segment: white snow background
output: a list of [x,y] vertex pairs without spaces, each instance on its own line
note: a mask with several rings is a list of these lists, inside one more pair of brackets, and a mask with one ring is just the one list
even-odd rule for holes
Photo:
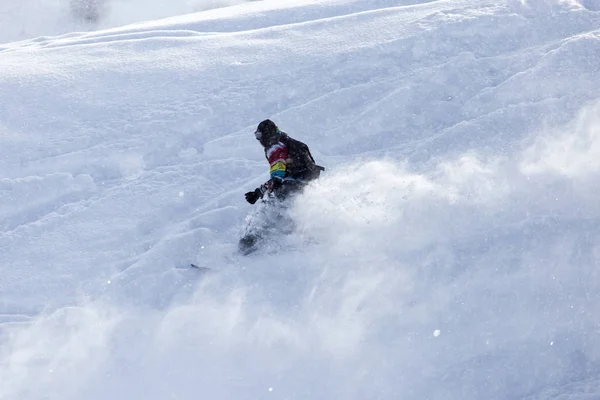
[[[0,0],[0,43],[32,38],[39,36],[43,36],[64,34],[76,31],[90,31],[109,28],[131,23],[174,16],[244,3],[256,0],[84,0]],[[289,0],[279,0],[284,2]]]
[[[600,157],[600,6],[594,1],[442,0],[426,2],[395,0],[299,0],[256,2],[90,33],[75,33],[0,44],[0,400],[61,399],[465,399],[600,399]],[[242,197],[267,179],[268,165],[252,131],[267,116],[309,147],[327,171],[292,207],[298,231],[250,257],[233,253],[245,218],[254,210]],[[182,267],[191,261],[214,268],[210,275]]]

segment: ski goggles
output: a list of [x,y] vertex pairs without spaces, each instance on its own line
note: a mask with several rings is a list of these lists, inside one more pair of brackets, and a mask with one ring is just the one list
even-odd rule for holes
[[257,140],[260,140],[261,139],[263,134],[260,130],[256,130],[254,133]]

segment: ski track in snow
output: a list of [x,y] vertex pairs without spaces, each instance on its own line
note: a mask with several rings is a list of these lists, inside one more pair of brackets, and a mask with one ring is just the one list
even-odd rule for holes
[[[357,399],[582,399],[598,397],[598,247],[600,210],[596,199],[598,168],[600,13],[592,1],[333,1],[259,2],[110,29],[41,37],[0,45],[0,249],[0,399],[206,398],[260,398],[275,395],[291,399],[332,398]],[[317,161],[329,170],[291,210],[299,224],[297,233],[247,258],[233,254],[239,231],[250,209],[242,195],[266,180],[264,156],[250,132],[266,116],[309,145]],[[204,275],[185,267],[192,261],[220,272]]]

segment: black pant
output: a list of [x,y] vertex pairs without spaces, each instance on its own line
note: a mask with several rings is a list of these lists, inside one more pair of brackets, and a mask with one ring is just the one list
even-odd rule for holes
[[281,201],[289,199],[293,195],[301,193],[306,185],[305,183],[297,181],[283,181],[279,186],[274,189],[273,193],[276,198]]

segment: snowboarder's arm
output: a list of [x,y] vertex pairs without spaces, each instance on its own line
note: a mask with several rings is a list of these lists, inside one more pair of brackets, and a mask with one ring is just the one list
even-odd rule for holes
[[279,143],[267,149],[266,155],[270,165],[270,179],[264,184],[260,186],[261,193],[271,192],[276,186],[282,182],[285,177],[287,166],[286,161],[288,157],[288,150],[286,146],[281,143]]
[[270,147],[265,153],[270,165],[270,179],[254,191],[245,194],[246,200],[251,204],[253,204],[266,193],[273,191],[276,187],[282,183],[286,174],[287,166],[288,150],[286,146],[280,143]]

